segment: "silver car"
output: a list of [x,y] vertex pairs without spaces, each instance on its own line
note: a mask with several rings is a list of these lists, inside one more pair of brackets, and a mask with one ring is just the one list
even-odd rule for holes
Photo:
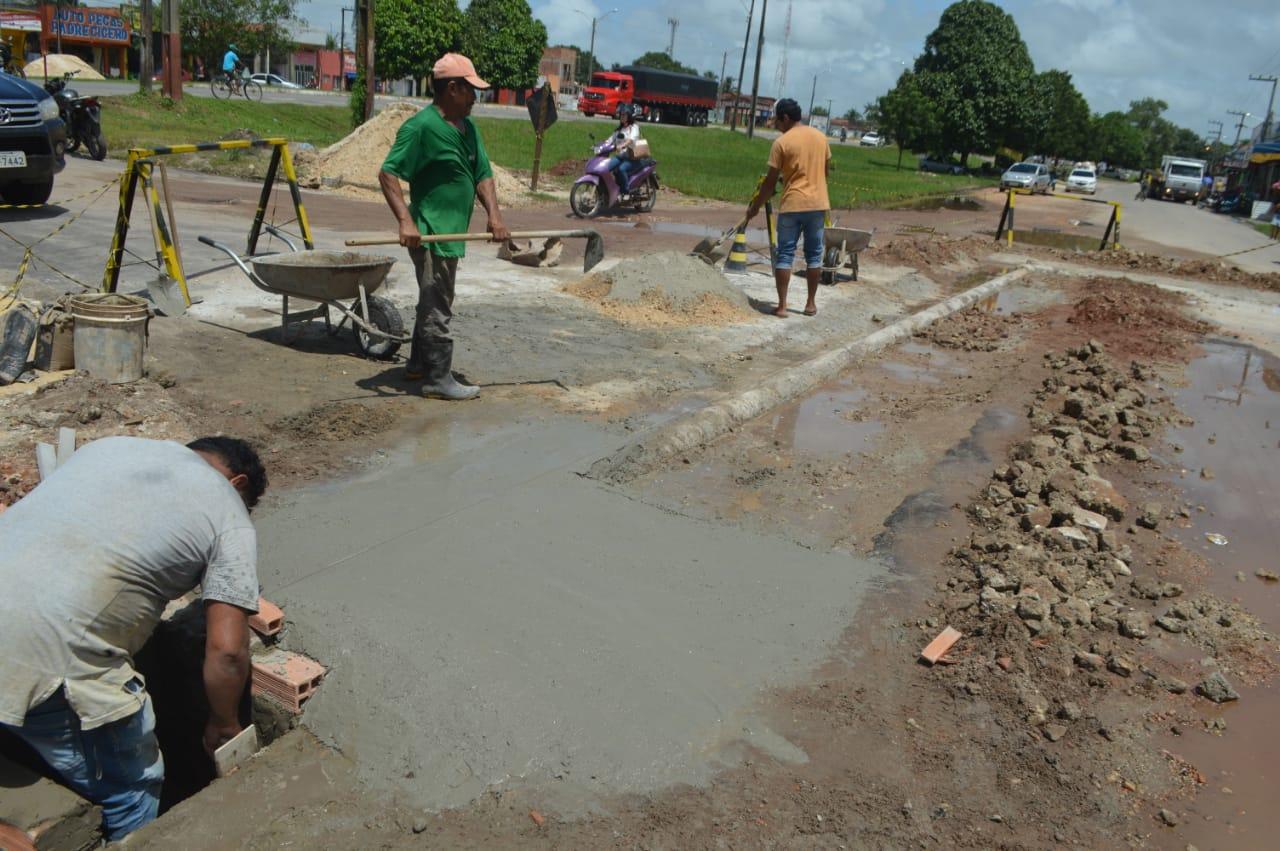
[[1033,193],[1037,192],[1048,193],[1052,182],[1051,174],[1047,166],[1043,164],[1030,162],[1021,162],[1013,165],[1002,175],[1000,185],[1001,189],[1019,189]]

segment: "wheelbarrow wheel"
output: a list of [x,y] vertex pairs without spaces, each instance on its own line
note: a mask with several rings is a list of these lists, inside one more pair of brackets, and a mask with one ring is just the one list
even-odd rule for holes
[[821,283],[825,285],[832,285],[836,284],[836,272],[840,265],[841,261],[841,252],[840,248],[835,246],[826,248],[824,255],[823,264],[823,270],[821,276]]
[[[402,337],[404,333],[403,321],[397,309],[389,300],[376,296],[367,296],[369,316],[364,318],[361,303],[358,299],[352,306],[352,310],[381,332],[394,337]],[[353,325],[352,330],[359,348],[366,357],[383,360],[391,358],[398,350],[401,344],[398,339],[383,338],[368,333],[357,325]]]

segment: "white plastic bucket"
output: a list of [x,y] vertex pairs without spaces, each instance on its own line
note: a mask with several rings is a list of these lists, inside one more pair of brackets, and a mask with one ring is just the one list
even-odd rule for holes
[[135,296],[101,293],[73,296],[69,302],[75,325],[73,340],[76,367],[94,377],[113,384],[130,383],[143,377],[143,361],[147,339],[147,330],[150,314],[147,301]]

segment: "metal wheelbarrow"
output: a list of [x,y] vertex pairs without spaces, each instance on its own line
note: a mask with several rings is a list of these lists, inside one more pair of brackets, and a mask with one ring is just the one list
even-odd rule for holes
[[868,247],[874,232],[861,229],[827,226],[824,233],[824,250],[821,283],[828,285],[835,285],[838,271],[846,267],[851,270],[851,279],[856,281],[858,277],[858,253]]
[[[291,332],[291,326],[322,317],[329,335],[337,335],[349,319],[358,347],[368,358],[390,359],[403,343],[411,342],[411,336],[405,334],[402,318],[396,308],[388,299],[373,295],[382,284],[396,259],[390,257],[332,250],[299,251],[294,243],[274,228],[267,230],[284,241],[293,253],[258,255],[242,259],[233,249],[206,236],[198,236],[199,241],[227,254],[259,289],[282,297],[281,330],[285,345],[292,345],[301,334],[301,329]],[[289,312],[290,297],[319,304],[315,308]],[[344,315],[336,326],[330,321],[330,308]],[[350,307],[341,303],[350,299]]]

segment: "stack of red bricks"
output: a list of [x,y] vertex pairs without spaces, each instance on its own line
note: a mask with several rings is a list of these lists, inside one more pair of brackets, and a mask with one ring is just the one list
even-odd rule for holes
[[[317,662],[302,655],[255,642],[252,667],[252,690],[255,695],[267,694],[295,713],[301,713],[303,702],[314,694],[327,670]],[[262,640],[271,640],[283,629],[284,615],[281,608],[260,597],[258,613],[250,618],[250,626]]]

